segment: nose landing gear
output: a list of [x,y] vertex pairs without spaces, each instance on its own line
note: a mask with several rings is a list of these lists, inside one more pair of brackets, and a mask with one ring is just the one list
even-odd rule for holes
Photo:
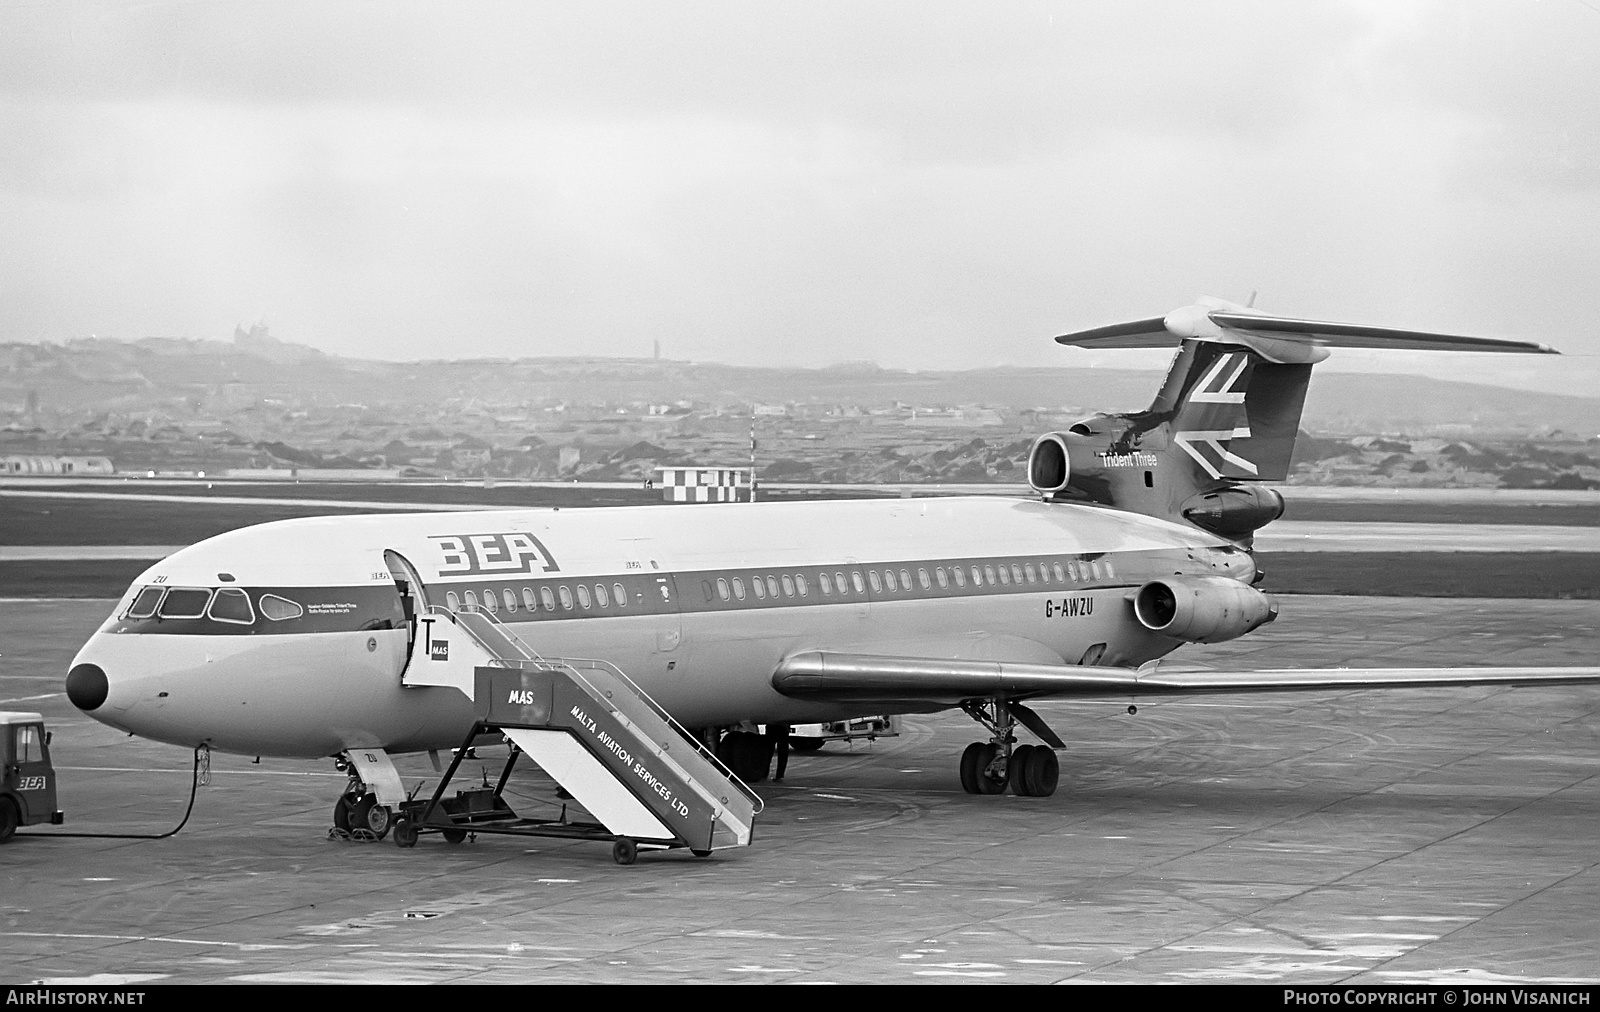
[[1061,747],[1061,742],[1034,712],[1018,703],[996,699],[987,701],[971,700],[962,704],[962,709],[991,732],[991,741],[971,743],[963,752],[960,763],[960,777],[963,790],[971,794],[994,795],[1004,792],[1008,785],[1018,796],[1045,797],[1053,795],[1059,782],[1059,762],[1053,749],[1047,745],[1016,745],[1015,727],[1019,721],[1054,746]]
[[333,826],[328,833],[331,838],[373,842],[384,838],[394,824],[394,805],[404,797],[398,774],[389,758],[381,749],[344,751],[335,757],[336,768],[350,777],[345,790],[336,803],[333,812]]
[[353,785],[353,789],[342,795],[336,803],[333,815],[333,833],[342,834],[342,838],[370,841],[382,840],[393,824],[393,813],[389,807],[379,804],[375,794],[360,792],[359,785]]

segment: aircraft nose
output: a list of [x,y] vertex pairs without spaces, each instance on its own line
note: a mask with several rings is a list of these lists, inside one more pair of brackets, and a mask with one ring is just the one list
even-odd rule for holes
[[90,663],[81,663],[71,668],[66,679],[65,689],[70,702],[81,710],[88,712],[92,712],[103,704],[108,696],[109,684],[105,672],[97,665]]

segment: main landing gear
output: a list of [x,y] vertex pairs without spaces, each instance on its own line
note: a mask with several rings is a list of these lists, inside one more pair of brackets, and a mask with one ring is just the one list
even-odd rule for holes
[[1019,720],[1051,744],[1060,747],[1062,743],[1033,712],[1019,703],[997,699],[990,701],[969,701],[961,705],[964,711],[991,731],[990,742],[973,742],[964,750],[960,763],[960,779],[964,791],[971,794],[993,795],[1003,793],[1008,786],[1019,796],[1048,797],[1055,792],[1059,779],[1059,764],[1055,751],[1047,745],[1016,745],[1014,730]]

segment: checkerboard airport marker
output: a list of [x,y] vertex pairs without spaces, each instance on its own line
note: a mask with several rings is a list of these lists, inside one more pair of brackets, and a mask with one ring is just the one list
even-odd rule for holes
[[725,502],[748,501],[753,469],[746,467],[663,466],[656,469],[656,486],[662,490],[664,502]]

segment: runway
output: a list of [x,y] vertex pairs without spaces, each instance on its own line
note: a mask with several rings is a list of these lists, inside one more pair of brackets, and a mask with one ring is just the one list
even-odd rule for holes
[[[0,963],[8,980],[447,982],[838,982],[999,981],[1600,982],[1600,870],[1600,687],[1334,693],[1144,704],[1040,702],[1037,708],[1065,739],[1062,788],[1052,799],[965,796],[957,786],[956,759],[977,728],[960,713],[908,718],[903,738],[794,758],[787,783],[759,787],[768,804],[750,848],[705,859],[653,854],[620,868],[598,844],[482,838],[453,848],[429,838],[412,850],[324,838],[340,779],[329,764],[217,756],[188,829],[161,842],[20,838],[1,850]],[[1221,666],[1592,663],[1600,647],[1600,602],[1289,597],[1279,620],[1242,641],[1180,652],[1179,659]],[[69,830],[163,831],[177,822],[189,783],[186,751],[124,737],[76,713],[59,694],[68,658],[111,606],[107,601],[7,601],[0,609],[0,707],[44,710],[51,723]],[[550,782],[528,775],[515,788],[530,813],[557,805]],[[408,786],[434,775],[425,759],[401,761]]]

